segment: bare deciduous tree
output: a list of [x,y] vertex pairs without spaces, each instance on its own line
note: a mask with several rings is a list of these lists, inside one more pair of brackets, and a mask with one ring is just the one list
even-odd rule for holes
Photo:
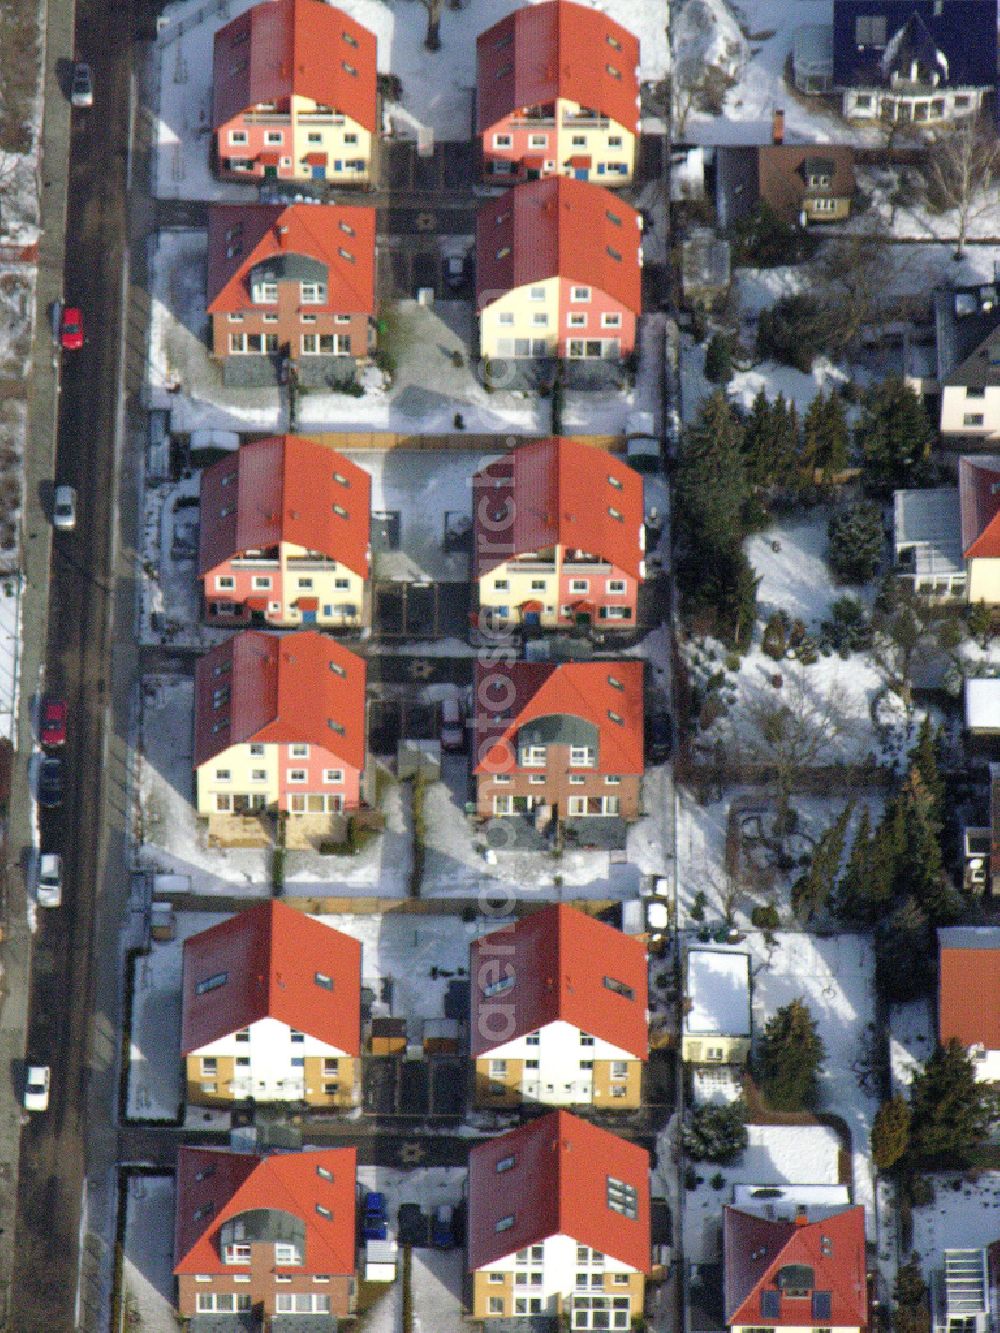
[[882,586],[874,606],[872,620],[873,637],[872,656],[885,677],[887,685],[909,707],[912,701],[912,679],[915,666],[924,654],[947,650],[947,638],[941,643],[941,629],[949,620],[946,610],[918,596],[909,581],[889,576]]
[[443,5],[443,0],[420,0],[428,15],[427,28],[424,43],[427,50],[435,52],[441,48],[440,31],[441,13]]
[[964,254],[970,224],[980,215],[996,208],[996,188],[1000,180],[1000,143],[993,129],[974,117],[968,117],[940,138],[931,148],[927,164],[927,182],[928,202],[942,211],[954,211],[957,220],[956,258]]

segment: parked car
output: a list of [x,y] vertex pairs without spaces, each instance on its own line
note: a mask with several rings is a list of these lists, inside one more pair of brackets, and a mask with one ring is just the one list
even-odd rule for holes
[[30,1112],[39,1112],[47,1110],[49,1104],[50,1084],[50,1066],[29,1066],[27,1070],[23,1102],[24,1108]]
[[44,808],[55,808],[61,805],[63,797],[63,765],[61,759],[47,755],[41,761],[38,777],[38,802]]
[[368,1191],[365,1196],[362,1227],[362,1237],[366,1240],[384,1240],[388,1238],[388,1221],[385,1194],[377,1191]]
[[454,1226],[454,1208],[450,1205],[440,1205],[434,1211],[432,1227],[432,1243],[435,1248],[451,1248],[455,1245]]
[[62,895],[62,872],[61,855],[54,853],[42,853],[38,860],[37,902],[40,907],[57,908],[61,905]]
[[648,760],[654,764],[664,763],[670,756],[672,749],[672,723],[669,713],[652,713],[646,715],[646,751]]
[[90,108],[93,104],[93,84],[90,66],[83,62],[77,62],[74,67],[72,80],[70,101],[73,107],[82,108]]
[[66,742],[68,709],[66,701],[54,696],[45,696],[42,701],[40,712],[40,741],[43,747],[61,746]]
[[77,497],[75,489],[71,486],[63,484],[56,487],[54,495],[53,510],[53,526],[59,531],[72,531],[76,525],[76,503]]
[[461,703],[457,698],[450,697],[443,700],[441,708],[440,739],[442,749],[446,751],[462,751],[465,747],[465,724],[464,713]]
[[79,350],[83,345],[84,340],[82,312],[79,307],[67,306],[62,309],[60,331],[60,344],[64,350]]

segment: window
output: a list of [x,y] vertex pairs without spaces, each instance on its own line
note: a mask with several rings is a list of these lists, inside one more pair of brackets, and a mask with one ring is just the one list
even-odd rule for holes
[[586,780],[583,775],[571,774],[569,777],[569,785],[584,785]]
[[611,1075],[612,1079],[627,1079],[627,1062],[623,1061],[611,1061]]
[[529,299],[532,301],[543,301],[545,298],[545,290],[544,286],[531,286],[529,293]]
[[496,1171],[498,1174],[508,1171],[514,1167],[516,1159],[513,1153],[499,1160],[496,1165]]
[[322,304],[326,302],[327,296],[326,283],[310,282],[302,282],[300,286],[302,304]]
[[548,136],[545,134],[530,134],[528,142],[530,148],[546,148],[548,144]]
[[885,46],[887,24],[885,15],[860,15],[855,18],[855,44],[860,47],[867,46]]
[[249,747],[249,752],[252,757],[263,757],[265,753],[265,747],[263,743],[251,743]]
[[[635,993],[633,988],[627,985],[616,978],[605,975],[603,979],[604,987],[610,991],[620,995],[629,1000],[635,1000]],[[623,1077],[624,1075],[624,1065],[623,1067]]]
[[570,746],[570,765],[576,767],[585,767],[593,765],[595,757],[594,751],[591,747],[583,746]]
[[587,325],[587,315],[584,313],[570,313],[568,316],[568,327],[573,328],[585,328]]
[[314,981],[319,987],[333,992],[334,986],[333,979],[328,975],[317,971],[314,975]]
[[504,1312],[504,1298],[501,1296],[489,1296],[488,1303],[489,1313],[502,1315]]
[[498,1284],[504,1282],[504,1274],[497,1272],[490,1272],[488,1276],[488,1281],[493,1284]]
[[615,329],[621,327],[621,317],[620,313],[610,313],[604,312],[601,317],[601,327],[605,329]]
[[984,425],[984,413],[967,413],[963,415],[963,425],[967,427],[980,427]]
[[340,769],[325,769],[323,773],[323,782],[329,784],[341,784],[344,780],[344,770]]
[[494,590],[497,591],[504,592],[509,591],[510,586],[509,579],[504,578],[494,580]]
[[514,313],[503,311],[498,313],[497,320],[499,326],[508,327],[512,327],[514,324]]
[[228,971],[224,971],[210,976],[200,981],[196,985],[196,994],[201,995],[207,993],[224,985],[228,980]]
[[317,1293],[277,1293],[275,1297],[275,1310],[279,1313],[323,1313],[327,1314],[331,1311],[330,1296],[324,1293]]
[[611,1297],[600,1295],[583,1296],[575,1295],[573,1299],[571,1330],[613,1329],[628,1330],[631,1325],[631,1315],[630,1300],[629,1296]]
[[[607,593],[620,595],[626,593],[626,584],[624,580],[608,580],[606,583],[606,589]],[[615,688],[622,688],[619,683]],[[611,683],[610,677],[608,682]]]
[[589,580],[585,579],[573,579],[570,583],[570,591],[574,593],[587,593],[589,590]]
[[532,1070],[539,1070],[539,1060],[535,1059],[530,1059],[525,1061],[525,1068]]
[[228,769],[216,769],[215,776],[216,780],[222,782],[226,782],[231,780],[231,771]]
[[637,1219],[638,1199],[636,1187],[611,1176],[607,1176],[607,1202],[609,1209],[630,1219]]
[[[488,998],[512,988],[515,982],[515,977],[512,969],[507,975],[482,987],[483,996]],[[506,1073],[506,1061],[495,1061],[491,1065],[504,1065],[502,1072]]]
[[621,135],[609,135],[607,139],[607,144],[609,148],[621,148],[623,144],[623,140]]
[[547,581],[544,579],[532,579],[530,582],[530,589],[533,591],[545,591],[547,587]]
[[244,145],[248,143],[248,133],[244,130],[234,130],[229,132],[229,143],[232,145]]
[[571,301],[575,303],[586,303],[590,301],[591,297],[591,288],[582,286],[576,286],[571,289]]
[[254,576],[252,581],[254,590],[270,590],[272,583],[271,576]]
[[307,779],[307,770],[303,769],[288,769],[286,775],[287,781],[291,783],[304,783]]
[[620,775],[606,775],[605,780],[606,785],[620,785],[622,780]]
[[501,260],[510,255],[511,251],[509,246],[504,246],[497,249],[495,257],[497,260]]
[[358,141],[358,137],[356,133],[345,133],[343,136],[344,145],[356,145]]
[[217,1057],[202,1057],[201,1062],[201,1071],[203,1076],[213,1076],[217,1074]]
[[580,1034],[580,1046],[594,1046],[595,1040],[593,1036],[582,1031]]
[[624,522],[622,513],[616,508],[612,506],[608,506],[608,512],[609,516],[617,521]]
[[249,1263],[251,1260],[251,1247],[249,1243],[232,1243],[225,1248],[224,1261],[228,1264],[238,1264]]
[[281,1265],[296,1265],[301,1263],[301,1258],[297,1249],[294,1245],[286,1243],[275,1243],[274,1252],[274,1259],[276,1264]]
[[606,246],[606,254],[612,259],[617,262],[621,262],[622,256],[620,252],[611,246]]
[[965,386],[965,395],[966,399],[972,398],[977,399],[981,399],[985,398],[985,386]]
[[294,758],[302,758],[304,759],[309,757],[309,745],[302,743],[293,743],[290,747],[290,756]]
[[499,1234],[512,1228],[514,1223],[514,1215],[508,1215],[498,1220],[495,1226],[495,1232]]
[[621,72],[614,66],[608,63],[605,67],[608,74],[613,78],[617,80],[621,80]]
[[535,312],[532,316],[532,325],[538,327],[548,327],[548,314],[545,312]]
[[199,1292],[196,1298],[196,1308],[198,1313],[227,1312],[246,1312],[252,1310],[252,1298],[250,1294]]
[[521,765],[531,767],[544,766],[546,762],[546,747],[543,745],[530,745],[523,748],[521,752]]
[[512,147],[512,136],[509,134],[495,134],[493,137],[493,146],[497,149],[508,149]]
[[544,785],[546,782],[546,778],[544,774],[530,774],[528,780],[530,785]]
[[252,299],[255,304],[272,304],[278,301],[278,286],[277,282],[263,281],[254,285],[252,292]]

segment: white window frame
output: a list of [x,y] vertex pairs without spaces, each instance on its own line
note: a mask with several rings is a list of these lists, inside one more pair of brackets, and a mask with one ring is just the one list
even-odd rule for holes
[[572,286],[570,296],[571,303],[590,303],[592,296],[592,289],[588,286]]

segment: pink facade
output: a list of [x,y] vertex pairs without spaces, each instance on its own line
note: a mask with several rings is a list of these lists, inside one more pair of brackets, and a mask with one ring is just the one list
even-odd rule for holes
[[[581,612],[591,608],[590,614],[595,625],[606,622],[610,625],[634,625],[636,618],[638,582],[614,566],[600,566],[600,572],[595,572],[595,567],[585,565],[576,569],[563,565],[559,586],[559,609],[581,603]],[[628,614],[610,617],[600,614],[603,607],[627,608]],[[567,625],[574,623],[574,613],[567,617],[560,616],[560,622]],[[573,583],[586,580],[588,588],[574,590]],[[608,584],[623,585],[621,592],[609,591]]]
[[[356,810],[360,803],[360,771],[343,763],[342,759],[325,748],[313,744],[309,745],[307,757],[296,757],[294,752],[297,747],[291,744],[280,743],[272,747],[277,751],[279,806],[280,810],[289,810],[291,796],[321,793],[327,796],[342,796],[344,811]],[[342,774],[342,780],[334,783],[324,781],[325,770],[336,770]],[[304,780],[290,780],[289,774],[304,771]]]
[[[272,168],[270,174],[282,178],[292,178],[295,174],[295,161],[293,147],[294,129],[290,122],[283,125],[263,124],[242,113],[235,116],[216,131],[216,159],[227,178],[248,180],[264,178],[266,164]],[[247,161],[250,165],[248,170],[225,171],[226,164],[233,160]],[[230,140],[230,131],[246,134],[246,143],[233,144]],[[266,133],[282,133],[282,144],[266,143]]]
[[[564,277],[560,279],[558,290],[558,303],[559,357],[570,357],[570,341],[618,340],[620,356],[631,354],[635,346],[637,323],[636,313],[617,302],[605,291],[595,286],[590,287],[590,298],[587,303],[572,300],[573,291],[585,284]],[[617,317],[619,327],[604,328],[602,324],[603,316]],[[570,327],[570,315],[585,318],[585,324],[578,328]],[[622,262],[634,262],[633,256],[622,250]]]
[[[488,169],[488,177],[496,173],[492,163],[505,162],[511,163],[510,175],[501,175],[500,179],[532,179],[558,173],[557,149],[558,130],[553,116],[550,124],[535,122],[527,126],[522,116],[513,114],[500,120],[483,133],[481,141],[483,160]],[[496,135],[509,135],[511,140],[510,146],[495,146]],[[546,143],[541,148],[537,144],[538,137],[545,137]]]
[[[251,610],[256,609],[263,613],[267,610],[265,603],[272,601],[283,603],[283,583],[281,567],[276,564],[255,569],[247,568],[245,561],[238,563],[234,560],[225,560],[203,575],[204,600],[207,619],[225,621],[230,618],[244,619],[244,607],[247,602],[252,602]],[[268,589],[260,589],[254,586],[254,579],[268,577],[272,583]],[[218,578],[233,579],[233,587],[219,588]],[[226,603],[233,604],[228,617],[224,609]],[[217,608],[213,614],[210,609],[213,605]]]

